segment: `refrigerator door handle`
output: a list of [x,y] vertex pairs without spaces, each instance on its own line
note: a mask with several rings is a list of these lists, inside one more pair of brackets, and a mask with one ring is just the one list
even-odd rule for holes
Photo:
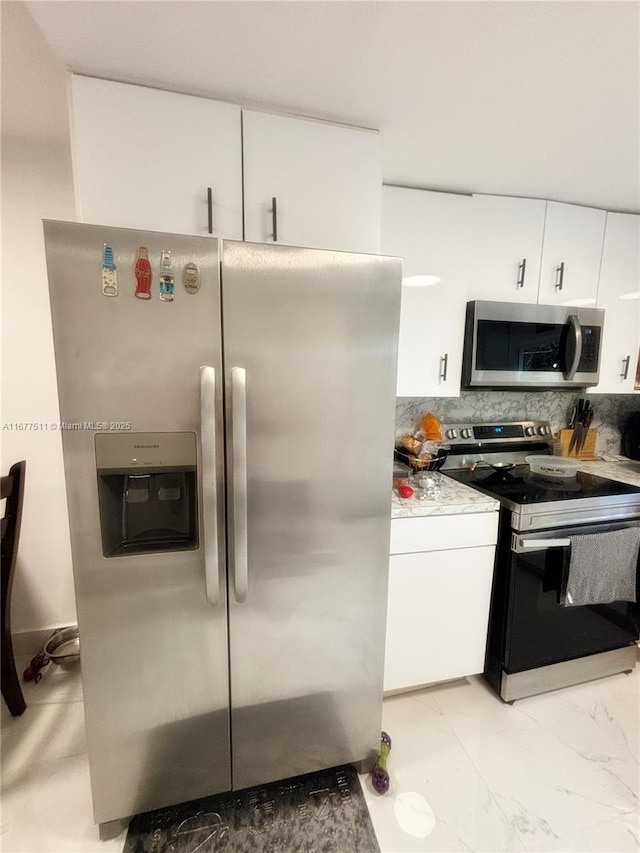
[[232,367],[231,373],[232,415],[232,529],[233,533],[231,555],[234,595],[236,602],[241,603],[245,601],[248,591],[247,505],[247,472],[246,405],[246,369],[238,367]]
[[218,543],[217,528],[218,524],[217,501],[216,468],[215,369],[210,366],[201,366],[200,371],[201,437],[202,453],[203,530],[204,534],[205,582],[207,601],[213,606],[220,605],[220,587],[218,557]]

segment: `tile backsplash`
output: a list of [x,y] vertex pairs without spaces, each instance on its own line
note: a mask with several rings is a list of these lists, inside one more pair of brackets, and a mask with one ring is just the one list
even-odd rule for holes
[[[497,391],[462,391],[458,398],[396,398],[396,437],[418,430],[421,416],[430,410],[444,423],[483,423],[495,421],[548,420],[555,436],[558,430],[567,426],[573,405],[581,395],[575,392],[561,391],[523,392]],[[640,410],[640,395],[586,395],[595,409],[592,427],[598,429],[596,449],[596,454],[619,454],[621,447],[621,431],[629,414]]]

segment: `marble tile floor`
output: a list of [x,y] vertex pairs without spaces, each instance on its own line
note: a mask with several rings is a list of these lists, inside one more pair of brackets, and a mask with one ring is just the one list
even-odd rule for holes
[[[384,699],[383,726],[394,742],[389,762],[391,785],[386,796],[376,795],[367,776],[361,779],[382,853],[414,853],[418,851],[565,851],[615,853],[640,850],[638,791],[640,784],[640,666],[630,675],[620,675],[516,702],[512,707],[501,702],[478,676]],[[92,819],[81,685],[79,667],[68,671],[52,666],[39,685],[24,685],[28,709],[22,717],[13,719],[2,703],[2,811],[0,849],[5,853],[121,853],[125,834],[102,842]],[[29,661],[19,660],[20,672]]]

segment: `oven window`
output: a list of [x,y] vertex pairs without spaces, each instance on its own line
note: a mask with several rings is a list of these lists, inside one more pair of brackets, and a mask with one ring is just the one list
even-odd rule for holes
[[563,585],[568,575],[569,549],[556,547],[523,553],[511,553],[510,589],[504,662],[504,668],[509,673],[520,671],[626,646],[637,638],[637,610],[633,605],[623,602],[601,605],[566,607],[562,602]]

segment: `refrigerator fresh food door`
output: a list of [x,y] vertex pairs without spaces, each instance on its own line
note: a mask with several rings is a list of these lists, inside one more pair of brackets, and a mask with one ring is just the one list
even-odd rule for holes
[[[225,563],[220,290],[217,240],[57,222],[44,222],[50,288],[82,664],[89,758],[96,822],[103,822],[231,788]],[[160,262],[170,252],[175,300],[159,300]],[[104,257],[115,266],[117,296],[103,295]],[[182,285],[185,266],[196,265],[199,289]],[[134,276],[138,257],[148,257],[152,276]],[[135,298],[135,288],[152,298]],[[192,266],[187,271],[191,284],[196,274]]]
[[237,789],[348,762],[372,764],[379,746],[390,529],[390,506],[401,269],[399,259],[256,244],[224,242],[222,268],[228,491],[229,575],[233,788]]

